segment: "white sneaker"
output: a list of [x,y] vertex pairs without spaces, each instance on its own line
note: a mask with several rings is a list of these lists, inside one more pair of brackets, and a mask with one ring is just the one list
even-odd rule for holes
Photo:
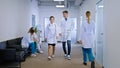
[[52,59],[49,55],[48,58],[48,60],[51,60]]
[[31,57],[36,57],[36,55],[35,54],[31,54]]
[[67,54],[64,55],[65,59],[67,58]]
[[56,56],[54,55],[50,56],[53,58]]
[[71,60],[71,58],[69,54],[67,57],[68,60]]
[[38,55],[37,51],[35,54],[36,55]]
[[40,53],[43,54],[43,51],[41,49]]

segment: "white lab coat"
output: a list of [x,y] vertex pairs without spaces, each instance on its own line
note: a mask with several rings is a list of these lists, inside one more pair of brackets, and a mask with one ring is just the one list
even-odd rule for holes
[[61,26],[61,35],[62,33],[61,40],[64,41],[71,40],[71,37],[72,31],[74,28],[74,23],[72,19],[69,18],[68,17],[66,22],[65,18],[63,18],[63,19],[60,26]]
[[94,44],[95,36],[95,23],[92,21],[91,20],[89,25],[87,22],[87,20],[86,20],[83,22],[82,23],[80,31],[80,39],[82,42],[82,47],[85,48],[93,48]]
[[22,42],[21,41],[22,48],[28,48],[29,47],[29,43],[33,43],[34,42],[33,37],[36,38],[35,32],[32,36],[29,32],[27,35],[23,37]]
[[47,38],[47,43],[52,44],[56,44],[57,42],[56,36],[58,36],[58,28],[56,24],[55,23],[51,24],[51,23],[47,25],[46,29],[45,38]]
[[37,36],[34,32],[32,36],[29,32],[28,34],[28,39],[29,43],[31,43],[35,42],[34,39],[35,37],[37,40]]
[[23,37],[21,42],[22,48],[28,48],[29,46],[28,35],[27,35]]

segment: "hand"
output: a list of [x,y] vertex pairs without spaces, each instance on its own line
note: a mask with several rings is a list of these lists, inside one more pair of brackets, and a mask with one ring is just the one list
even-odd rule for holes
[[79,44],[82,44],[82,41],[80,39]]

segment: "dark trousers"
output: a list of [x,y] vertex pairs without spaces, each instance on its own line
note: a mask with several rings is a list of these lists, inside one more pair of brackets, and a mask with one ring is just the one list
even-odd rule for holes
[[68,50],[66,48],[66,42],[62,42],[62,43],[64,54],[70,55],[71,51],[71,40],[67,40],[67,44]]

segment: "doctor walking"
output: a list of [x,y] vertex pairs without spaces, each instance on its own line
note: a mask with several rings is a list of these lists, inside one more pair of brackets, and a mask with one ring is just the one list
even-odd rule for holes
[[83,59],[83,64],[86,65],[87,65],[87,58],[88,56],[90,63],[91,61],[91,68],[95,68],[94,56],[93,55],[92,50],[95,40],[94,36],[95,38],[95,24],[90,18],[91,12],[90,11],[86,11],[86,19],[83,23],[82,21],[81,30],[80,34],[81,33],[80,35],[80,40],[81,38],[80,42],[82,45]]
[[55,47],[57,42],[58,34],[57,30],[58,32],[57,27],[57,26],[54,22],[54,18],[55,20],[54,16],[50,16],[50,20],[49,18],[50,22],[47,26],[46,29],[45,39],[46,38],[48,45],[48,60],[52,60],[50,59],[54,58],[55,54]]
[[[74,23],[73,20],[68,17],[68,11],[64,10],[66,11],[63,11],[63,17],[64,17],[61,23],[61,33],[60,34],[62,38],[62,44],[64,53],[64,57],[68,59],[69,60],[71,60],[71,55],[70,57],[71,51],[71,34],[74,27]],[[67,44],[68,49],[66,49],[66,42]]]

